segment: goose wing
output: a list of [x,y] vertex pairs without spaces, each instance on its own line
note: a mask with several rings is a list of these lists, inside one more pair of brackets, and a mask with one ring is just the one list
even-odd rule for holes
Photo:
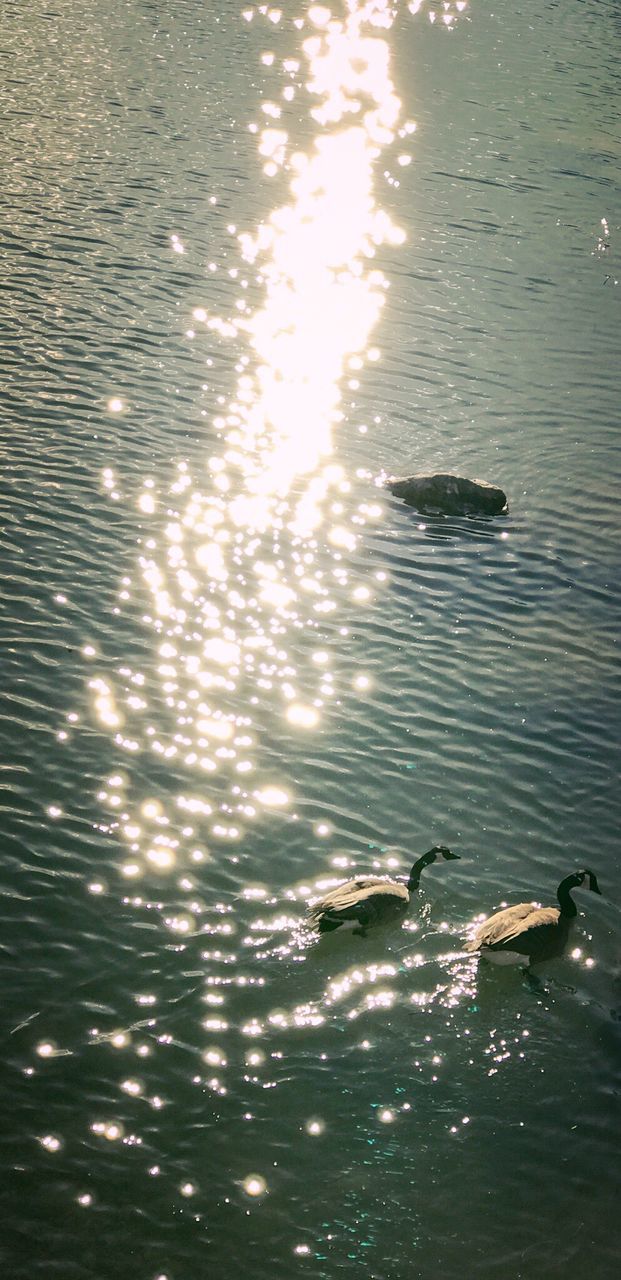
[[346,882],[332,890],[312,906],[309,913],[311,920],[317,921],[324,917],[342,921],[350,919],[360,920],[363,915],[367,921],[376,914],[381,915],[386,906],[393,910],[395,906],[406,905],[409,900],[409,893],[405,886],[376,877],[362,877]]
[[511,944],[519,944],[512,949],[529,951],[535,939],[543,940],[557,929],[560,914],[558,908],[550,907],[539,907],[534,903],[523,903],[496,913],[481,924],[468,948],[474,951],[482,947],[511,949]]

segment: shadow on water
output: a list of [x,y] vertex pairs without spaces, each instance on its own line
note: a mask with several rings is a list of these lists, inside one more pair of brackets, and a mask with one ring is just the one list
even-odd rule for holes
[[424,534],[426,540],[439,545],[458,539],[465,542],[490,541],[507,537],[516,527],[516,523],[510,512],[495,516],[467,515],[421,514],[410,508],[404,508],[403,504],[391,498],[390,507],[392,511],[401,513],[402,519],[411,519],[413,534]]

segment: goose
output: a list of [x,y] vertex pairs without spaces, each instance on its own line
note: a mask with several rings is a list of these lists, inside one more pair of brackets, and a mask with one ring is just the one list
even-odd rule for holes
[[412,893],[418,889],[421,874],[424,868],[434,862],[439,855],[448,860],[459,860],[459,855],[453,853],[445,846],[434,846],[419,858],[412,867],[407,884],[374,876],[361,876],[348,881],[332,890],[309,908],[309,921],[321,934],[333,931],[348,922],[356,922],[354,932],[360,936],[364,936],[368,928],[397,919],[406,911]]
[[587,868],[566,876],[558,886],[557,895],[559,907],[542,907],[533,902],[523,903],[498,911],[480,924],[474,936],[466,945],[466,951],[477,952],[495,964],[535,963],[561,955],[567,943],[571,924],[578,913],[570,892],[581,885],[601,895],[595,874]]

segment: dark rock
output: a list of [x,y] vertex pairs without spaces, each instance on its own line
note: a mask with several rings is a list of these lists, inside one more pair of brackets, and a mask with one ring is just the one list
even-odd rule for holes
[[436,474],[429,476],[416,476],[400,479],[392,478],[386,482],[386,486],[394,496],[399,497],[422,514],[473,515],[495,516],[506,510],[507,497],[501,488],[483,481],[473,480],[448,474]]

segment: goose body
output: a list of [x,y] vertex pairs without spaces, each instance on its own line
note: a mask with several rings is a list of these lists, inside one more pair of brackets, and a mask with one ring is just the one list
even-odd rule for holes
[[411,893],[418,888],[421,873],[425,866],[430,865],[439,855],[448,860],[457,859],[457,855],[444,846],[434,846],[413,865],[407,884],[375,876],[361,876],[350,880],[332,890],[310,907],[308,920],[321,933],[331,932],[348,923],[354,923],[357,934],[364,934],[368,928],[393,921],[403,916],[409,904]]
[[560,955],[566,947],[572,923],[578,912],[571,896],[571,890],[581,886],[588,879],[585,887],[599,894],[600,891],[595,874],[586,868],[567,877],[560,884],[557,891],[558,907],[542,907],[535,902],[521,903],[494,913],[478,927],[472,940],[466,944],[466,950],[479,953],[495,964],[535,963]]

